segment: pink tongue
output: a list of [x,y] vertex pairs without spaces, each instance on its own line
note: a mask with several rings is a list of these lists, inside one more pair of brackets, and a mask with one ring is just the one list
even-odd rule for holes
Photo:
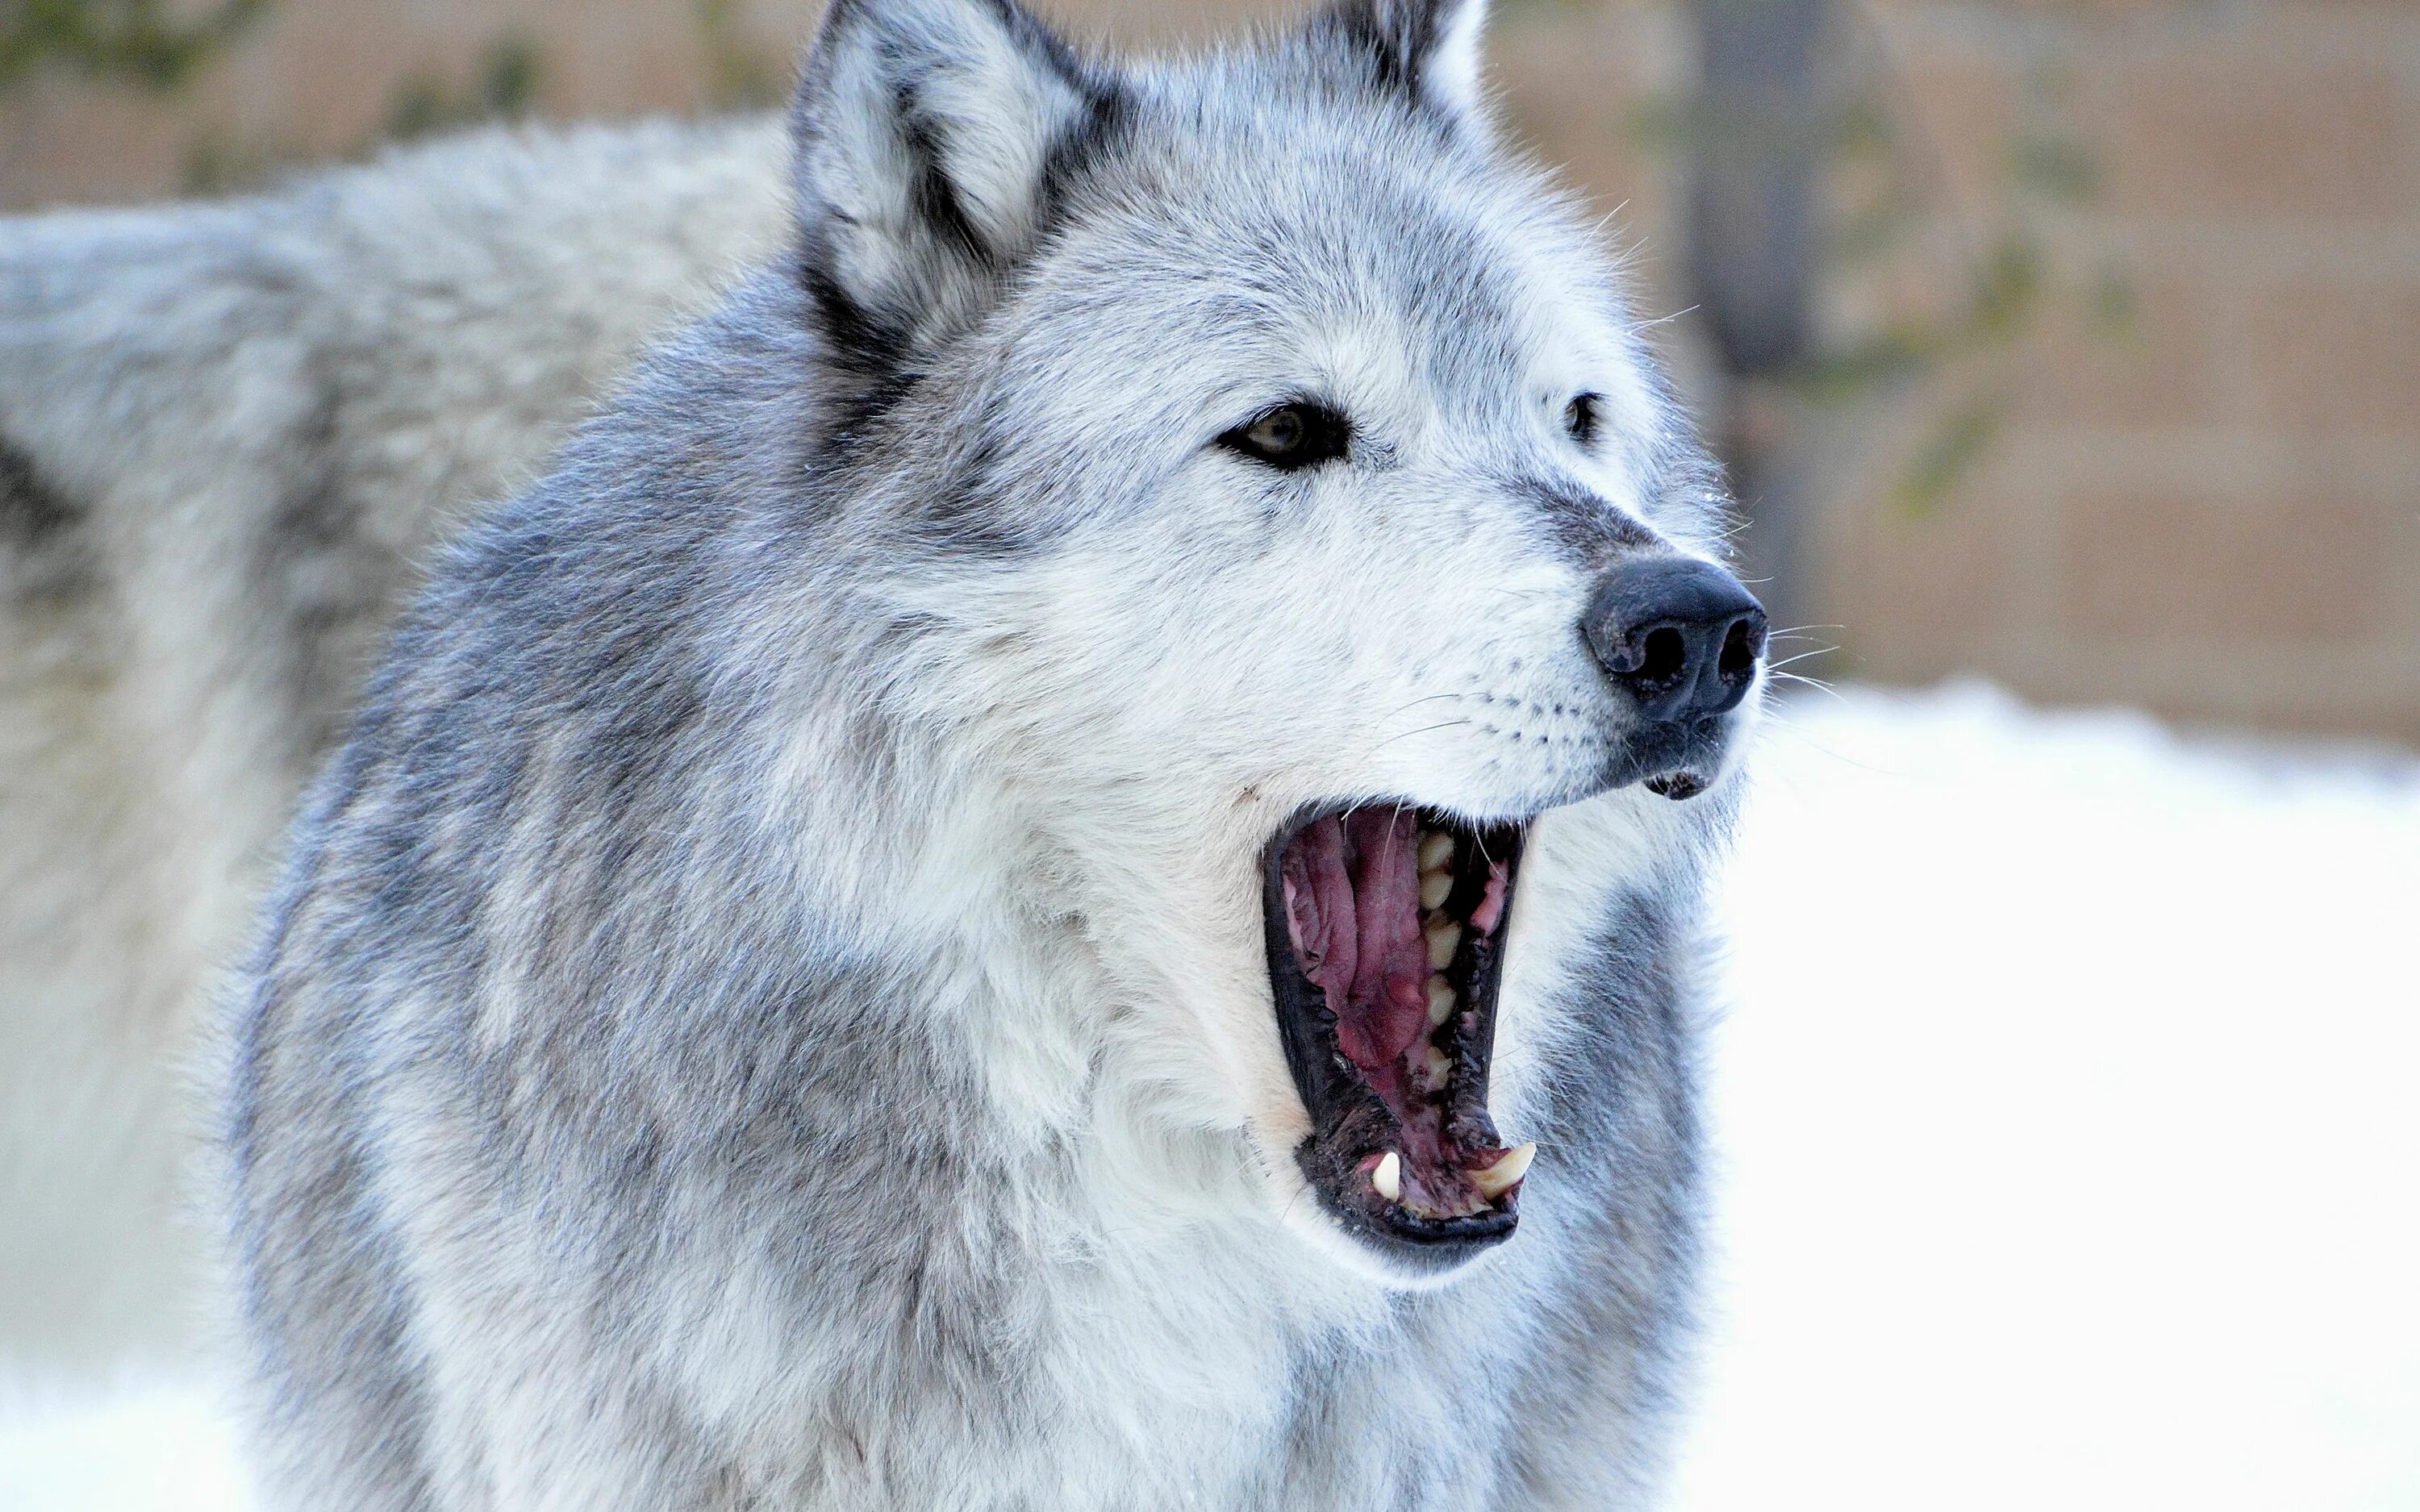
[[1392,1081],[1405,1053],[1426,1027],[1426,948],[1419,924],[1418,822],[1408,810],[1374,808],[1311,825],[1287,853],[1282,877],[1291,933],[1307,977],[1322,987],[1338,1022],[1339,1046],[1363,1070]]

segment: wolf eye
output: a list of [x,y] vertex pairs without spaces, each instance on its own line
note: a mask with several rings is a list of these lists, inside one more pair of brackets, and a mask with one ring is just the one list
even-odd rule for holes
[[1343,417],[1317,404],[1297,402],[1273,408],[1218,438],[1219,445],[1282,471],[1295,471],[1345,455],[1351,428]]
[[1573,397],[1564,408],[1562,421],[1567,433],[1582,446],[1593,445],[1598,434],[1600,396],[1591,393],[1583,393]]

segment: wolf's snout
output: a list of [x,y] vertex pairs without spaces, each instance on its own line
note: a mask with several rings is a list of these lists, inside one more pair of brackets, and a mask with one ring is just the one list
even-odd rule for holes
[[1722,713],[1739,704],[1751,683],[1765,648],[1767,619],[1760,603],[1732,574],[1703,561],[1677,556],[1652,558],[1624,564],[1606,575],[1590,602],[1581,626],[1592,653],[1614,682],[1635,696],[1645,717],[1663,722]]

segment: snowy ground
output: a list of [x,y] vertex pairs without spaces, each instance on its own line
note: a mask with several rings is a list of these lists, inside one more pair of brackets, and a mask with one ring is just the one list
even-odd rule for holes
[[1987,691],[1793,703],[1765,762],[1731,887],[1732,1015],[1717,1041],[1713,1088],[1724,1219],[1714,1350],[1678,1504],[1691,1510],[1798,1507],[2327,1512],[2420,1508],[2420,764],[2213,750],[2129,716],[2035,716]]
[[[1682,1512],[1838,1505],[1870,1512],[2192,1508],[2196,1512],[2408,1512],[2420,1507],[2420,762],[2182,742],[2133,717],[2043,716],[1972,689],[1792,703],[1770,745],[1731,888],[1731,1016],[1716,1037],[1713,1088],[1723,1211],[1705,1390],[1676,1489]],[[232,1455],[207,1388],[158,1381],[95,1402],[0,1397],[0,1507],[11,1512],[231,1512],[241,1504]]]

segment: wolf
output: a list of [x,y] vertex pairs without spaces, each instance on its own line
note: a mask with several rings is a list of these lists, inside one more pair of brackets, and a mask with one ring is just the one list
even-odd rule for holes
[[188,1223],[194,1153],[205,1125],[179,1069],[217,968],[240,953],[265,874],[303,786],[339,738],[386,629],[418,582],[430,545],[480,502],[522,488],[647,336],[709,309],[724,278],[773,255],[787,224],[785,133],[771,118],[499,132],[421,146],[235,202],[0,219],[0,1350],[18,1370],[105,1372],[132,1357],[181,1355],[202,1332],[209,1226]]
[[1342,0],[1292,29],[1191,59],[1114,61],[1078,51],[1011,0],[835,0],[809,53],[792,111],[794,213],[784,250],[640,369],[537,483],[446,545],[303,812],[225,1027],[223,1154],[257,1465],[271,1505],[300,1508],[1540,1508],[1638,1504],[1652,1495],[1686,1357],[1700,1199],[1693,1059],[1704,994],[1702,887],[1730,825],[1765,675],[1763,611],[1721,562],[1726,500],[1589,224],[1498,138],[1481,81],[1481,0]]

